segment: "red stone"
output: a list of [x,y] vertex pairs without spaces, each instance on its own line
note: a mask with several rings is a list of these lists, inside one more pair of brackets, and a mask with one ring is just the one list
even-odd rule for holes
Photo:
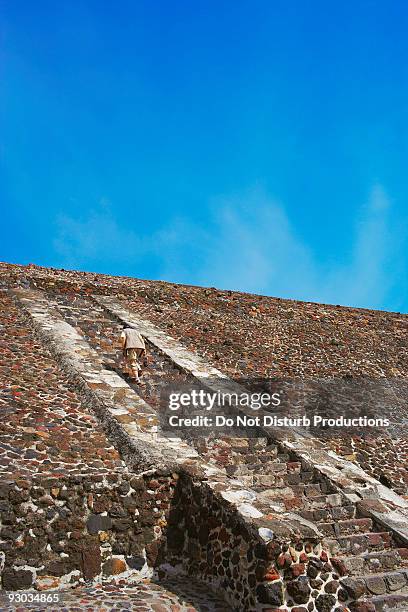
[[290,499],[285,499],[284,502],[286,509],[289,510],[296,508],[302,507],[303,503],[301,499],[297,498],[294,498]]
[[228,541],[229,537],[229,535],[224,527],[222,527],[219,532],[218,538],[221,542],[225,543]]
[[298,564],[293,564],[290,568],[291,571],[294,577],[297,577],[304,573],[305,569],[305,565],[302,563],[296,563]]
[[277,561],[277,563],[279,567],[284,567],[286,562],[285,554],[283,553],[282,553],[278,556]]
[[345,566],[343,561],[340,559],[336,558],[332,558],[331,561],[332,566],[333,566],[336,571],[340,576],[344,576],[348,573]]
[[82,549],[81,562],[81,567],[83,574],[85,580],[89,580],[93,578],[99,574],[101,570],[101,557],[100,548],[97,544],[93,544],[83,550]]
[[273,568],[269,569],[265,576],[265,580],[269,581],[273,581],[281,578],[281,576],[277,570]]

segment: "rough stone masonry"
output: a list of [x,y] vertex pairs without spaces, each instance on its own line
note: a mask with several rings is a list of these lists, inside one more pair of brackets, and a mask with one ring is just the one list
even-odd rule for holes
[[[395,379],[388,392],[397,415],[406,415],[407,316],[300,303],[229,292],[50,269],[1,264],[2,327],[0,468],[3,476],[0,491],[0,570],[3,591],[63,592],[69,609],[131,606],[135,610],[251,610],[305,612],[408,609],[408,560],[406,444],[405,436],[319,440],[290,431],[279,437],[267,432],[255,439],[218,437],[196,441],[169,438],[160,431],[160,390],[164,381],[190,382],[221,378],[226,389],[236,389],[243,377],[323,376]],[[143,389],[127,384],[115,364],[115,339],[123,321],[137,324],[148,343],[151,360]]]

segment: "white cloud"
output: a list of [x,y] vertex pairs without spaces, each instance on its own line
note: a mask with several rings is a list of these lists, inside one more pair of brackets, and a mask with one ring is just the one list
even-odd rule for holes
[[[317,259],[312,250],[297,234],[282,205],[258,188],[239,196],[217,199],[212,204],[213,213],[205,227],[183,218],[175,218],[171,224],[148,236],[136,230],[139,221],[119,223],[106,200],[102,202],[100,209],[92,211],[83,219],[61,217],[55,247],[62,259],[64,267],[90,268],[102,260],[104,265],[130,263],[136,275],[143,276],[144,264],[154,259],[157,269],[156,277],[171,281],[203,285],[306,300],[369,307],[381,307],[389,291],[399,278],[396,264],[395,228],[390,227],[391,204],[381,185],[374,185],[368,203],[361,209],[359,223],[350,229],[353,247],[346,263],[335,263],[329,266]],[[343,252],[338,260],[345,261]]]
[[[258,188],[239,197],[225,198],[217,201],[211,232],[204,233],[193,226],[181,227],[168,245],[171,256],[164,264],[162,270],[163,277],[169,280],[177,279],[187,282],[305,300],[369,307],[381,307],[389,291],[397,281],[399,272],[395,263],[398,251],[395,242],[396,232],[394,227],[391,231],[389,215],[391,204],[381,185],[374,185],[367,204],[360,212],[360,222],[354,227],[350,227],[352,248],[346,263],[341,263],[344,259],[344,253],[339,254],[339,263],[333,263],[329,266],[314,255],[310,246],[298,236],[282,205],[270,198]],[[204,244],[199,261],[192,262],[190,253],[195,251],[194,243],[197,239]]]
[[75,219],[66,215],[60,215],[57,219],[57,235],[54,241],[54,248],[61,258],[63,267],[85,268],[94,265],[100,260],[107,261],[113,263],[135,258],[146,249],[145,239],[137,234],[134,230],[126,228],[126,223],[118,223],[105,199],[101,199],[100,208],[92,210],[84,217]]
[[380,307],[392,286],[397,282],[398,272],[395,262],[399,249],[396,241],[398,234],[397,228],[391,229],[390,213],[391,209],[391,203],[381,185],[377,184],[372,188],[368,203],[362,208],[360,221],[354,229],[353,249],[348,264],[341,266],[336,266],[328,272],[321,290],[321,300],[351,305],[358,305],[370,307]]

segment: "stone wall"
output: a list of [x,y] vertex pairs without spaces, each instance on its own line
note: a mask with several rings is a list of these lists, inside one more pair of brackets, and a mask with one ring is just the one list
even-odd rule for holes
[[173,573],[187,573],[211,586],[214,591],[222,592],[234,610],[269,610],[272,606],[306,604],[321,594],[321,601],[332,601],[337,594],[341,597],[344,592],[319,538],[305,535],[283,520],[270,520],[249,503],[236,507],[234,493],[220,483],[219,490],[186,474],[152,475],[113,474],[104,477],[38,478],[31,482],[21,479],[13,483],[4,483],[0,490],[1,586],[6,590],[29,589],[46,590],[78,585],[85,582],[100,583],[121,580],[131,583],[155,574],[162,578]]
[[137,476],[123,473],[100,476],[61,478],[46,477],[2,483],[0,490],[0,545],[2,560],[1,582],[4,589],[11,590],[34,587],[39,590],[77,584],[84,581],[104,582],[116,578],[125,578],[130,581],[150,576],[162,540],[173,495],[177,481],[177,475]]

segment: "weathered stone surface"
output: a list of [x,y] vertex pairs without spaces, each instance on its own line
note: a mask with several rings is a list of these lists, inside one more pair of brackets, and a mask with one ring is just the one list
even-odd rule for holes
[[144,565],[145,565],[146,559],[142,556],[135,556],[131,557],[127,557],[126,560],[127,565],[132,569],[141,570]]
[[385,580],[389,590],[394,591],[401,589],[407,585],[407,575],[404,573],[393,573],[385,576]]
[[364,581],[360,579],[350,578],[343,578],[341,581],[342,586],[344,587],[349,594],[352,599],[358,599],[363,596],[366,592],[366,587]]
[[92,507],[92,509],[94,513],[100,513],[109,511],[110,508],[112,504],[112,501],[106,496],[100,496],[93,500]]
[[103,564],[103,571],[105,576],[116,575],[125,572],[127,568],[126,563],[121,559],[115,558],[111,558]]
[[295,580],[287,583],[287,588],[288,592],[295,602],[299,604],[303,604],[308,602],[311,590],[309,584],[308,578],[302,576]]
[[372,602],[366,601],[361,601],[359,602],[351,602],[348,606],[351,612],[376,612],[376,608],[374,604]]
[[33,580],[33,575],[31,571],[27,570],[21,570],[5,569],[2,575],[2,586],[4,590],[14,590],[25,589],[29,588],[32,584]]
[[99,546],[90,542],[88,545],[84,546],[81,552],[81,562],[83,575],[85,580],[90,580],[100,574],[101,568],[101,555]]
[[365,579],[366,586],[369,592],[375,595],[381,595],[386,593],[387,589],[386,584],[384,578],[376,576],[372,576],[374,577],[369,577]]
[[276,582],[265,585],[265,584],[257,586],[257,593],[258,599],[260,603],[270,604],[276,606],[280,606],[284,603],[283,592],[283,586],[281,582]]
[[68,573],[70,568],[69,564],[66,560],[62,559],[60,560],[54,560],[47,564],[44,570],[45,574],[48,575],[60,577]]
[[90,534],[94,535],[100,531],[107,531],[111,528],[112,524],[110,517],[106,516],[91,514],[87,521],[87,528]]
[[330,594],[322,594],[317,597],[316,602],[316,607],[319,612],[331,612],[337,601],[335,596]]

